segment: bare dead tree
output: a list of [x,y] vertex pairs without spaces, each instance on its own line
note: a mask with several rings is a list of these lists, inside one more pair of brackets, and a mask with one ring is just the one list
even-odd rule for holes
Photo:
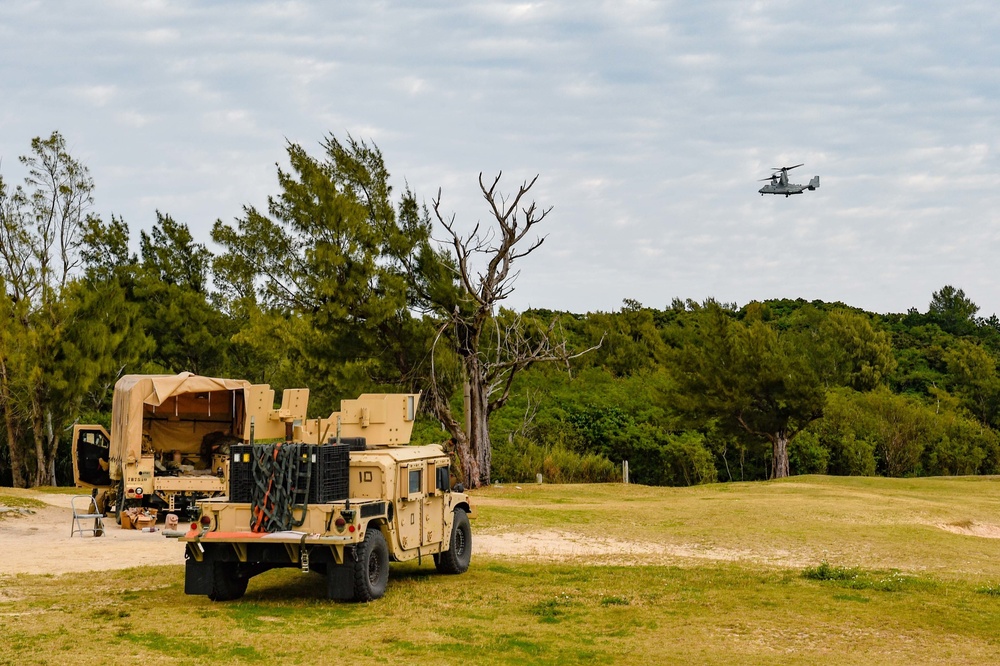
[[566,363],[590,350],[573,354],[567,350],[565,338],[557,333],[555,320],[548,327],[528,326],[520,314],[498,310],[501,302],[513,293],[517,273],[513,264],[541,247],[545,237],[525,238],[547,217],[553,208],[542,209],[527,198],[538,177],[522,183],[514,196],[505,195],[498,189],[502,172],[488,186],[479,175],[479,187],[492,215],[489,227],[483,231],[478,223],[467,236],[456,230],[455,216],[445,217],[441,211],[441,191],[433,202],[435,215],[447,234],[456,262],[456,277],[462,286],[463,300],[448,313],[434,344],[447,336],[461,360],[467,384],[468,435],[463,423],[452,411],[445,391],[441,390],[432,366],[430,405],[452,437],[467,486],[476,487],[490,484],[492,449],[488,426],[490,414],[507,404],[515,375],[536,363],[558,361]]

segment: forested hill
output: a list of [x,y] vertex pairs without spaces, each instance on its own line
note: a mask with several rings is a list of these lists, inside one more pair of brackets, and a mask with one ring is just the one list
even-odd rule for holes
[[556,317],[574,346],[584,348],[604,339],[599,349],[577,360],[571,371],[553,366],[533,368],[518,379],[511,403],[493,420],[495,477],[526,479],[548,459],[548,476],[583,477],[601,468],[594,459],[577,459],[566,452],[595,453],[617,464],[629,459],[632,479],[641,483],[681,485],[711,481],[767,479],[773,473],[775,433],[785,432],[791,474],[885,475],[896,476],[987,474],[1000,472],[1000,380],[996,371],[1000,348],[1000,320],[977,317],[978,309],[961,290],[948,286],[933,294],[925,311],[878,315],[839,303],[775,300],[743,306],[675,300],[663,311],[627,301],[619,312],[581,315],[535,311],[542,321]]
[[[676,300],[662,311],[628,300],[617,312],[580,314],[535,310],[517,314],[502,307],[525,258],[544,237],[517,245],[551,209],[527,203],[533,179],[507,198],[499,179],[479,182],[494,225],[463,237],[434,200],[433,215],[410,189],[394,194],[380,150],[362,141],[327,138],[318,157],[291,143],[287,147],[289,167],[278,169],[278,188],[264,211],[247,205],[241,218],[212,226],[213,249],[196,241],[186,223],[157,210],[152,227],[134,238],[127,220],[92,213],[94,184],[86,167],[68,153],[58,132],[35,140],[20,161],[28,173],[22,184],[0,184],[0,484],[48,485],[73,481],[68,436],[75,422],[109,423],[113,385],[124,374],[193,373],[310,389],[310,417],[328,415],[344,399],[366,392],[407,390],[423,392],[416,440],[445,442],[470,487],[495,480],[601,481],[616,478],[627,459],[634,481],[653,485],[773,478],[802,473],[916,475],[996,473],[1000,464],[998,437],[1000,324],[995,316],[985,320],[961,290],[946,286],[932,295],[927,310],[879,316],[839,303],[770,301],[742,306]],[[471,431],[462,429],[463,383],[469,382]],[[435,242],[431,230],[450,232],[451,245]],[[489,256],[485,270],[469,260]]]

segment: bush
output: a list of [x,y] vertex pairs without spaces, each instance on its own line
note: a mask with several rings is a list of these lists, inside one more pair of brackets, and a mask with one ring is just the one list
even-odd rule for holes
[[683,485],[687,486],[705,483],[713,483],[717,481],[717,472],[712,454],[705,445],[704,438],[699,432],[686,432],[678,435],[669,436],[662,448],[662,457],[668,485],[678,486]]
[[845,475],[868,476],[875,476],[877,467],[876,453],[876,446],[874,442],[864,439],[857,439],[853,433],[848,433],[843,439],[839,441],[833,454],[837,458],[839,473]]
[[619,473],[616,465],[606,458],[596,454],[583,454],[571,451],[559,445],[545,446],[521,437],[514,437],[504,442],[494,445],[492,461],[492,478],[498,482],[534,482],[537,473],[542,473],[544,480],[553,483],[597,483],[618,480]]
[[[876,474],[876,446],[865,434],[870,428],[869,424],[870,418],[858,403],[858,393],[848,389],[840,389],[828,391],[824,417],[814,422],[794,440],[793,444],[804,437],[815,436],[815,444],[829,452],[827,463],[827,472],[836,475],[847,475],[870,476]],[[790,445],[789,455],[791,464],[793,452]]]
[[996,432],[971,420],[955,414],[942,415],[939,435],[925,449],[924,464],[925,473],[932,475],[972,475],[981,471],[987,458],[987,452],[995,449],[997,438]]
[[821,444],[818,436],[809,431],[800,433],[788,443],[788,453],[791,473],[796,475],[807,474],[826,474],[830,457],[830,451]]
[[930,581],[905,574],[896,570],[888,571],[870,571],[859,568],[834,566],[825,561],[816,567],[810,567],[805,569],[802,574],[805,579],[832,582],[842,587],[858,590],[873,590],[883,592],[895,592],[914,587],[928,587],[932,585]]

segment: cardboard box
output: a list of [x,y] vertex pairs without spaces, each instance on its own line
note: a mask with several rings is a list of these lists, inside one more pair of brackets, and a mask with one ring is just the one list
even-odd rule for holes
[[152,508],[148,509],[144,509],[133,521],[133,529],[141,529],[147,527],[151,527],[155,525],[157,521],[157,509]]

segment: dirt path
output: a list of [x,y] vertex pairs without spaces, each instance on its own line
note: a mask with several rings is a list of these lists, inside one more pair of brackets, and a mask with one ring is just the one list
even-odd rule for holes
[[0,519],[0,575],[23,574],[63,573],[120,569],[136,566],[183,563],[184,546],[173,539],[166,539],[160,532],[152,533],[121,529],[112,518],[105,519],[106,534],[102,537],[70,535],[72,522],[71,495],[35,493],[27,496],[45,502],[47,507],[36,509],[33,515],[13,515]]
[[[72,519],[71,496],[19,490],[19,495],[39,500],[47,504],[30,515],[10,515],[0,520],[0,577],[19,574],[57,574],[120,569],[145,565],[183,564],[184,545],[161,534],[121,529],[113,519],[105,519],[106,534],[102,537],[70,535]],[[606,564],[674,564],[692,560],[709,561],[750,561],[761,564],[792,567],[806,566],[815,560],[800,553],[778,552],[764,553],[691,544],[666,544],[650,542],[629,542],[610,538],[598,539],[568,531],[550,530],[531,534],[474,532],[475,554],[538,561],[584,561]],[[987,538],[1000,538],[1000,526],[964,523],[935,526],[951,532]]]
[[[184,545],[161,534],[122,529],[111,519],[105,519],[105,537],[70,535],[72,519],[70,495],[22,492],[17,493],[47,503],[45,508],[35,509],[32,515],[12,515],[0,520],[0,576],[22,574],[54,574],[121,569],[135,566],[175,564],[183,563]],[[595,539],[571,532],[551,530],[527,535],[516,533],[474,533],[476,554],[540,561],[563,561],[583,559],[600,562],[629,563],[674,562],[681,559],[733,560],[751,558],[753,554],[719,549],[708,549],[695,546],[669,546],[652,543],[631,543],[613,539]],[[781,560],[775,563],[795,565]]]

